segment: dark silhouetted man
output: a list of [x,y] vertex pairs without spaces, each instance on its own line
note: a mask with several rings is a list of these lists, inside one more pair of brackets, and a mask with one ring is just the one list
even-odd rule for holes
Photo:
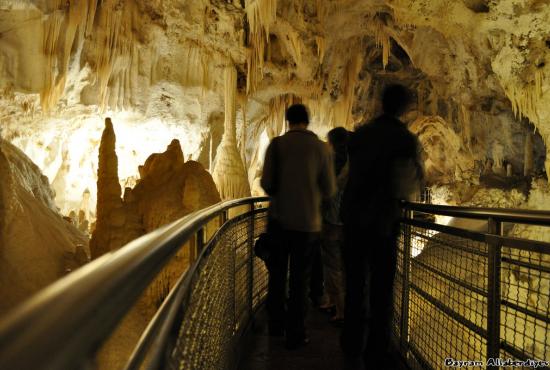
[[393,286],[396,264],[399,209],[399,199],[410,198],[419,188],[424,173],[420,160],[420,145],[417,139],[398,118],[404,113],[410,101],[410,93],[401,85],[391,85],[384,90],[382,100],[383,114],[369,123],[362,126],[353,134],[349,144],[350,170],[342,207],[345,238],[344,256],[346,273],[345,321],[341,344],[345,353],[352,356],[364,356],[367,365],[378,362],[381,367],[389,348],[391,325]]
[[[318,251],[322,223],[321,212],[322,200],[332,195],[336,189],[330,150],[313,132],[308,130],[309,116],[305,106],[298,104],[287,108],[286,117],[289,124],[289,131],[282,136],[274,138],[267,149],[261,182],[262,188],[271,196],[270,215],[271,228],[275,222],[280,230],[278,247],[270,257],[269,266],[269,287],[267,303],[270,335],[279,335],[286,329],[286,345],[290,350],[300,347],[308,342],[304,323],[307,307],[307,289],[309,282],[313,255]],[[290,258],[288,310],[285,315],[286,285],[289,260]]]

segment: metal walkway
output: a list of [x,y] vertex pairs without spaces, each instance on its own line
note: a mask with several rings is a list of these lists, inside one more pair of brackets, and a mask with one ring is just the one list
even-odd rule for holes
[[[253,256],[253,242],[265,228],[267,198],[247,198],[219,204],[197,212],[134,241],[117,251],[100,257],[48,287],[0,321],[0,370],[143,369],[292,369],[295,363],[307,368],[315,361],[332,367],[340,361],[336,331],[325,325],[317,312],[311,315],[313,330],[319,330],[310,347],[302,352],[288,353],[262,334],[261,311],[267,288],[267,273],[262,262]],[[445,369],[449,365],[467,365],[458,361],[471,361],[469,368],[495,368],[520,364],[547,369],[550,355],[550,243],[502,236],[505,222],[526,238],[537,227],[550,227],[550,212],[434,206],[422,204],[403,204],[404,216],[401,229],[395,290],[393,335],[396,348],[412,369]],[[419,214],[486,220],[488,225],[487,232],[476,232],[437,224]],[[143,328],[132,342],[125,325],[144,304],[155,304]],[[126,347],[117,347],[120,342],[128,342]]]
[[[339,342],[340,329],[328,323],[329,316],[318,310],[313,309],[308,312],[306,323],[311,341],[307,346],[295,351],[289,351],[284,348],[284,337],[270,337],[267,332],[267,316],[264,309],[259,313],[254,325],[245,340],[246,349],[238,366],[239,370],[302,370],[306,369],[325,370],[359,370],[363,369],[356,364],[348,362],[340,349]],[[406,370],[407,368],[400,358],[400,354],[396,353],[392,362],[386,364],[385,370]]]

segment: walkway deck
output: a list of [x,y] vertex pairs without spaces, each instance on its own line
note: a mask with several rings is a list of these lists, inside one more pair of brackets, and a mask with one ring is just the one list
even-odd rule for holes
[[[259,313],[256,322],[247,339],[249,345],[242,359],[238,370],[302,370],[306,369],[325,370],[363,370],[362,366],[353,365],[345,362],[345,358],[339,347],[339,337],[340,329],[328,323],[329,316],[312,308],[308,313],[307,326],[311,342],[306,346],[300,349],[292,351],[286,350],[284,346],[284,337],[270,337],[267,332],[266,314],[264,309]],[[397,359],[394,364],[390,364],[383,370],[403,370],[407,369]]]

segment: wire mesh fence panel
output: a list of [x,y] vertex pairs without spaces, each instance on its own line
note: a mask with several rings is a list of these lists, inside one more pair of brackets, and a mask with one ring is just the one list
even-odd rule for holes
[[[253,311],[256,311],[267,296],[268,282],[268,273],[264,262],[258,258],[253,258],[253,280],[254,282],[252,296],[252,307]],[[266,231],[267,223],[267,212],[263,212],[261,213],[257,213],[254,217],[254,241],[258,238],[260,234]]]
[[182,319],[179,325],[177,339],[169,356],[167,369],[224,369],[235,361],[235,345],[239,338],[238,334],[244,329],[252,317],[253,309],[261,303],[265,295],[267,276],[263,263],[254,257],[251,240],[259,234],[264,226],[262,211],[254,214],[245,214],[229,221],[212,240],[212,244],[207,247],[205,258],[201,259],[195,279],[192,283],[190,296],[182,310]]
[[398,341],[401,340],[402,311],[403,287],[404,280],[403,275],[405,234],[407,231],[404,228],[398,237],[397,247],[397,264],[394,285],[393,308],[393,323],[392,327],[394,336]]
[[504,247],[502,252],[501,275],[501,295],[502,299],[501,318],[501,338],[506,349],[502,350],[503,357],[520,360],[527,359],[550,360],[550,255],[508,247]]
[[[451,365],[471,368],[502,367],[531,368],[542,365],[547,367],[550,356],[550,244],[528,240],[478,234],[458,229],[435,227],[427,223],[413,222],[415,226],[403,224],[399,238],[394,310],[394,334],[405,343],[404,354],[412,368],[443,369]],[[488,359],[488,351],[492,351],[501,358]],[[490,254],[489,243],[498,254]],[[406,293],[406,307],[400,298]],[[496,318],[491,319],[489,312],[495,312]],[[407,338],[399,338],[400,333],[406,333]],[[497,261],[490,266],[490,257]],[[405,320],[407,325],[399,331]],[[493,289],[488,285],[493,282]]]
[[[404,244],[408,237],[411,249],[409,271],[409,280],[406,284],[408,290],[408,345],[412,353],[423,367],[438,369],[446,368],[445,359],[484,360],[486,353],[486,341],[483,337],[486,329],[487,315],[487,245],[467,238],[439,233],[427,228],[409,226],[404,228],[400,240],[400,251],[404,252]],[[396,295],[403,288],[396,284]],[[407,267],[398,265],[398,271]],[[410,230],[410,235],[405,234]]]

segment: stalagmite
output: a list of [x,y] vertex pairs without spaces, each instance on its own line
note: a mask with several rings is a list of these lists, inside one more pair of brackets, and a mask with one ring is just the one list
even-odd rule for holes
[[115,149],[116,138],[112,122],[110,118],[105,118],[105,128],[102,135],[99,151],[99,162],[98,166],[96,226],[90,242],[90,249],[92,258],[96,258],[110,251],[114,241],[112,237],[113,227],[119,227],[124,223],[119,212],[122,206],[121,193],[121,188],[118,177],[118,160]]
[[212,175],[220,193],[221,198],[225,200],[250,196],[250,188],[247,173],[242,161],[241,156],[237,147],[236,132],[236,104],[237,84],[236,80],[237,74],[236,70],[234,66],[229,66],[225,68],[225,96],[224,94],[225,108],[224,133],[220,144],[217,151],[215,165]]
[[524,152],[524,176],[531,176],[533,172],[534,166],[533,138],[532,135],[529,131],[526,135],[525,139]]

